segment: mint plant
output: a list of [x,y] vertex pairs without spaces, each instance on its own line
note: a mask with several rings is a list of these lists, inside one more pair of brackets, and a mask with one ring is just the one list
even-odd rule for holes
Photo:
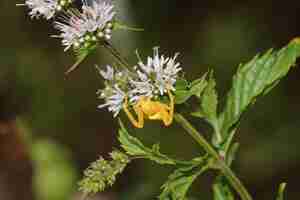
[[[53,0],[26,0],[25,5],[29,8],[32,18],[42,16],[48,20],[54,19],[54,25],[61,33],[55,37],[61,38],[66,50],[72,48],[77,55],[77,61],[65,74],[74,71],[89,54],[99,47],[103,47],[111,53],[119,63],[114,66],[107,65],[105,69],[97,66],[97,70],[104,80],[104,88],[98,91],[99,98],[105,102],[98,108],[107,108],[119,122],[118,140],[121,146],[110,154],[111,160],[106,160],[101,157],[89,166],[79,184],[79,189],[83,192],[84,197],[103,191],[114,184],[119,174],[123,172],[128,164],[137,159],[147,159],[159,165],[171,165],[175,170],[161,187],[161,194],[157,194],[159,200],[185,200],[189,199],[187,195],[189,189],[195,180],[205,173],[212,170],[216,172],[216,176],[212,188],[214,200],[233,200],[239,198],[243,200],[253,200],[253,198],[231,167],[240,145],[234,140],[242,114],[262,96],[270,92],[291,69],[300,55],[300,39],[296,38],[280,50],[270,50],[255,57],[247,63],[239,65],[237,71],[233,77],[231,89],[227,93],[225,106],[221,108],[218,102],[219,97],[216,88],[217,83],[211,70],[195,80],[187,80],[183,75],[184,65],[178,61],[179,57],[178,52],[171,57],[159,54],[158,47],[155,47],[153,56],[148,56],[146,61],[137,53],[137,62],[133,64],[128,62],[111,43],[113,31],[117,29],[138,30],[119,23],[114,10],[114,5],[104,0],[95,0],[90,3],[82,0],[82,8],[77,8],[73,5],[73,1]],[[182,132],[190,135],[198,144],[200,149],[206,150],[203,156],[196,156],[190,160],[180,160],[169,156],[162,152],[158,143],[151,146],[144,145],[142,141],[131,134],[138,128],[144,128],[144,123],[150,123],[152,119],[157,121],[167,128],[174,123],[178,123],[182,128]],[[204,119],[213,129],[213,133],[210,138],[206,138],[187,120],[186,116]],[[198,102],[191,112],[179,113],[176,108],[190,103],[192,97]],[[273,199],[284,200],[285,183],[279,186],[278,195]],[[133,125],[129,127],[124,126],[126,119]],[[124,118],[120,117],[120,112],[125,112]]]

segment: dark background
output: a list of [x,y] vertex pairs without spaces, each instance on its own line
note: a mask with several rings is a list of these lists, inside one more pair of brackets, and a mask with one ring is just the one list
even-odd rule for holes
[[[64,53],[59,40],[48,37],[56,32],[46,20],[31,20],[26,14],[26,8],[14,6],[20,1],[1,0],[0,5],[1,10],[0,15],[1,24],[0,33],[0,198],[5,200],[24,199],[53,200],[76,199],[76,182],[81,176],[82,170],[101,155],[106,156],[117,144],[117,122],[108,111],[95,109],[102,102],[96,98],[96,91],[104,85],[94,67],[94,63],[100,66],[115,62],[109,54],[101,48],[84,63],[69,79],[65,79],[63,73],[75,61],[71,51]],[[179,58],[187,78],[191,80],[200,76],[210,68],[214,69],[222,102],[231,84],[231,78],[239,63],[247,61],[259,52],[272,48],[279,48],[286,44],[293,38],[300,35],[300,2],[288,0],[284,1],[259,0],[245,1],[154,0],[150,1],[130,0],[115,0],[119,19],[129,25],[145,28],[144,32],[117,31],[113,36],[113,43],[134,65],[137,61],[134,52],[137,48],[143,57],[152,54],[152,47],[159,46],[162,53],[172,57],[176,51],[181,53]],[[287,78],[267,96],[260,98],[257,102],[243,117],[237,139],[241,145],[234,169],[256,199],[275,199],[275,192],[280,182],[288,182],[286,199],[299,200],[300,134],[300,123],[299,114],[300,108],[299,83],[300,67],[293,69]],[[152,199],[159,194],[159,189],[173,168],[158,166],[150,162],[138,161],[131,164],[117,182],[114,188],[97,199]],[[159,141],[162,147],[162,151],[186,160],[200,154],[197,145],[175,124],[169,129],[162,127],[160,123],[147,122],[146,127],[147,131],[130,130],[142,140],[149,144]],[[211,199],[209,186],[213,173],[196,181],[191,193],[196,199]],[[207,128],[206,122],[192,120],[200,130]]]

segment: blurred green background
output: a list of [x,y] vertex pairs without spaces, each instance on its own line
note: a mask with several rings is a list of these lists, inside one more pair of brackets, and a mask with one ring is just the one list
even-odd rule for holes
[[[68,79],[64,79],[64,72],[75,60],[71,52],[64,53],[59,40],[48,37],[56,32],[48,21],[40,20],[30,20],[25,9],[14,5],[23,1],[0,0],[1,13],[0,55],[0,199],[11,200],[54,200],[79,199],[76,189],[78,180],[89,163],[95,160],[101,155],[106,156],[117,144],[117,122],[107,110],[98,110],[96,105],[103,103],[96,98],[96,91],[103,86],[101,80],[94,67],[95,63],[101,66],[115,62],[107,52],[100,48]],[[162,53],[172,56],[176,51],[181,53],[179,58],[187,78],[191,80],[200,76],[210,68],[214,69],[218,84],[218,92],[222,98],[231,85],[231,78],[239,63],[247,61],[259,52],[272,48],[279,48],[288,43],[293,37],[300,36],[300,2],[289,0],[284,1],[260,0],[244,1],[155,0],[149,1],[127,0],[115,0],[119,19],[126,24],[144,28],[144,32],[117,31],[113,36],[113,43],[134,65],[137,61],[134,52],[137,48],[143,57],[152,54],[152,47],[159,46]],[[256,199],[274,199],[279,182],[288,182],[287,200],[299,200],[300,156],[300,120],[298,116],[300,110],[299,79],[300,71],[299,67],[293,69],[289,76],[267,96],[259,99],[255,105],[244,115],[237,136],[241,146],[234,168],[239,176]],[[138,161],[130,165],[111,190],[96,197],[100,200],[143,200],[154,199],[159,193],[159,189],[173,168],[158,166],[150,162]],[[201,153],[196,144],[175,124],[169,129],[162,127],[160,123],[148,122],[145,131],[130,129],[132,133],[147,143],[161,141],[162,151],[183,159],[188,159]],[[195,183],[190,195],[196,199],[211,199],[210,186],[213,174],[208,174]],[[209,128],[204,122],[190,118],[200,130]]]

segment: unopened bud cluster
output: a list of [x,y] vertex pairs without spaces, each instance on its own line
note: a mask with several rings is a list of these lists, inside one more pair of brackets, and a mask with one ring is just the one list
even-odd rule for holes
[[74,1],[72,0],[58,0],[58,6],[57,4],[56,9],[58,12],[64,10],[62,9],[67,9],[69,5]]
[[76,51],[83,48],[89,48],[95,45],[99,42],[107,41],[111,39],[112,36],[113,24],[112,22],[108,22],[105,26],[104,28],[100,29],[100,28],[97,30],[93,32],[88,32],[84,35],[82,37],[78,38],[76,42],[74,42],[73,47],[75,51]]
[[89,168],[86,169],[84,173],[84,177],[80,183],[79,184],[80,188],[79,188],[85,195],[94,194],[100,192],[106,189],[106,187],[111,186],[114,184],[117,175],[123,172],[124,169],[130,161],[129,157],[125,154],[121,152],[117,151],[113,151],[110,155],[110,156],[112,160],[108,161],[101,157],[90,165]]

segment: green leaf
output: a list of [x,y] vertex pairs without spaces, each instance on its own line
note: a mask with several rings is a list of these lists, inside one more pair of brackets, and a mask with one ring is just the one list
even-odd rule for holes
[[160,164],[164,164],[175,165],[176,161],[161,153],[160,153],[158,144],[154,144],[151,149],[145,146],[144,146],[140,140],[130,135],[126,129],[125,128],[123,124],[120,119],[120,127],[121,127],[119,131],[119,138],[118,138],[121,144],[121,147],[125,150],[127,154],[134,156],[140,157],[151,160]]
[[240,66],[238,70],[233,79],[232,87],[228,94],[226,104],[224,109],[219,118],[220,126],[223,135],[227,135],[235,126],[238,122],[242,114],[248,107],[250,105],[255,102],[256,98],[261,95],[263,95],[270,91],[288,72],[295,63],[298,56],[300,56],[300,39],[296,39],[291,42],[285,47],[278,51],[268,50],[264,55],[255,57],[249,62],[245,64]]
[[197,92],[193,90],[193,88],[191,90],[199,99],[201,103],[200,102],[200,107],[194,112],[190,114],[194,116],[201,118],[205,118],[207,121],[212,122],[216,121],[217,117],[217,106],[218,100],[217,93],[215,89],[215,85],[216,85],[215,81],[213,78],[213,71],[212,73],[211,71],[210,76],[208,81],[205,80],[206,74],[204,75],[204,79],[201,78],[201,80],[196,80],[197,84],[194,85],[194,88],[198,88]]
[[193,95],[194,95],[199,98],[201,98],[202,94],[208,83],[206,79],[207,75],[207,73],[205,73],[201,78],[194,80],[191,84],[190,89],[191,87],[190,91],[192,94]]
[[176,82],[175,89],[178,90],[187,90],[189,88],[189,84],[188,81],[182,78],[178,79]]
[[175,90],[175,103],[177,104],[181,104],[187,101],[192,95],[189,90],[189,86],[188,82],[184,79],[180,79],[176,81]]
[[173,172],[168,178],[167,182],[162,186],[163,191],[161,195],[159,197],[160,200],[184,200],[186,199],[186,195],[190,187],[194,181],[197,177],[208,169],[207,165],[206,164],[205,159],[201,159],[201,161],[197,164],[192,165],[187,167],[186,166],[178,169]]
[[192,95],[190,92],[191,91],[185,90],[176,90],[175,93],[175,103],[178,104],[182,104],[186,102]]
[[286,187],[287,184],[285,183],[281,183],[279,187],[278,195],[277,196],[276,200],[284,200],[284,194]]
[[145,155],[150,150],[142,144],[138,139],[130,135],[129,134],[125,128],[122,122],[120,120],[120,124],[121,128],[119,131],[119,140],[123,149],[130,155]]
[[175,93],[175,103],[177,104],[181,104],[185,102],[191,97],[194,95],[198,97],[199,99],[201,96],[203,91],[207,84],[206,77],[207,73],[200,78],[195,80],[190,84],[185,80],[183,79],[179,79],[176,83],[175,89],[176,89],[174,93]]
[[203,90],[203,94],[199,96],[200,103],[201,101],[200,106],[195,112],[191,113],[191,115],[196,117],[203,118],[211,124],[214,129],[214,134],[212,138],[213,143],[217,146],[218,145],[222,142],[222,137],[221,139],[219,128],[217,114],[218,96],[215,88],[216,84],[216,83],[213,77],[213,72],[210,72],[208,83],[207,81]]
[[218,98],[217,93],[215,88],[216,84],[216,83],[213,77],[213,71],[212,73],[211,71],[210,76],[207,86],[204,90],[203,95],[201,101],[201,107],[202,113],[207,120],[213,124],[214,122],[217,118],[217,110]]

